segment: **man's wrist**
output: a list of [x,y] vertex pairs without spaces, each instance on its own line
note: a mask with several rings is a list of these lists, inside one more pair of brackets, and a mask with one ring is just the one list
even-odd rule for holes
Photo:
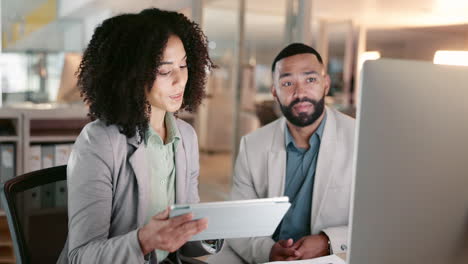
[[325,243],[326,241],[326,246],[328,254],[329,255],[331,255],[332,254],[331,249],[331,242],[328,236],[323,232],[322,231],[319,235],[322,237],[323,237]]

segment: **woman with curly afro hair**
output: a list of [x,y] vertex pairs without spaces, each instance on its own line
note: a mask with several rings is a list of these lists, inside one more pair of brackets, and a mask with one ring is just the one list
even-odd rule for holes
[[169,206],[176,203],[195,203],[199,201],[198,190],[199,160],[197,137],[193,128],[172,114],[180,110],[194,111],[205,95],[204,90],[207,72],[213,67],[207,51],[207,41],[199,26],[181,14],[157,9],[145,9],[141,13],[119,15],[106,20],[97,27],[85,52],[78,73],[78,84],[85,102],[89,105],[89,115],[94,121],[85,126],[75,143],[67,168],[69,232],[67,242],[57,263],[185,263],[186,258],[214,253],[220,250],[223,240],[186,242],[194,235],[208,227],[206,219],[193,220],[191,213],[169,219]]

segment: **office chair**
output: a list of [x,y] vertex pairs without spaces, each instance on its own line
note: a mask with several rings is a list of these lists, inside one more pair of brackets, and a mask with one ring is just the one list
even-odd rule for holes
[[[68,221],[66,205],[66,201],[61,201],[50,199],[53,197],[60,198],[55,192],[56,186],[66,186],[66,165],[44,169],[28,173],[14,178],[2,184],[0,192],[2,204],[6,214],[10,232],[12,237],[14,250],[17,263],[55,263],[65,243],[68,230]],[[60,191],[65,192],[64,187]],[[66,193],[62,197],[66,198]]]

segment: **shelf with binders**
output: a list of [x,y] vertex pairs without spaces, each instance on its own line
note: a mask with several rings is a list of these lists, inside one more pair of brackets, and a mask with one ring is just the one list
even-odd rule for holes
[[[25,202],[25,211],[28,214],[32,214],[52,212],[54,211],[51,209],[57,209],[66,208],[67,200],[67,190],[66,181],[59,181],[34,188],[25,192],[24,196]],[[72,142],[59,142],[55,143],[50,143],[34,144],[29,146],[29,171],[35,171],[51,167],[66,165],[73,146]]]
[[[0,183],[3,183],[22,173],[21,150],[22,146],[21,144],[22,132],[21,112],[11,109],[0,108]],[[5,214],[1,205],[0,206],[0,217],[5,217]]]
[[[65,143],[70,144],[74,142],[84,126],[90,121],[87,115],[88,111],[87,107],[80,105],[56,106],[49,104],[44,104],[40,105],[26,105],[21,107],[9,108],[0,108],[0,146],[5,145],[12,146],[14,150],[14,154],[11,159],[9,154],[0,163],[4,161],[9,164],[13,161],[15,168],[14,175],[20,175],[32,171],[29,164],[29,155],[31,145],[42,144],[56,144]],[[0,148],[0,155],[2,153]]]
[[[22,116],[20,112],[15,110],[0,108],[0,182],[2,183],[22,173],[21,151],[22,145]],[[15,263],[15,259],[13,249],[13,245],[7,223],[6,215],[0,204],[0,263]]]
[[[66,165],[74,142],[83,128],[90,120],[87,115],[88,109],[83,106],[72,106],[65,108],[33,109],[23,109],[23,129],[24,133],[23,148],[25,155],[23,155],[24,173],[61,165]],[[24,194],[25,213],[29,219],[32,215],[53,213],[55,209],[66,208],[67,198],[66,181],[49,184],[29,190]]]
[[68,107],[64,107],[44,109],[23,109],[23,128],[24,136],[23,145],[23,150],[26,155],[23,155],[24,173],[52,166],[64,165],[52,163],[48,165],[38,167],[36,166],[31,167],[31,161],[30,157],[31,151],[31,147],[36,146],[44,146],[69,144],[73,144],[82,129],[90,120],[87,115],[88,109],[84,106],[72,106]]
[[8,109],[0,108],[0,181],[3,182],[13,177],[22,173],[21,150],[22,146],[21,144],[22,132],[23,132],[21,119],[22,117],[20,112],[18,111]]
[[[0,178],[2,182],[19,175],[49,167],[62,165],[66,165],[73,144],[84,126],[91,120],[87,117],[88,109],[83,106],[75,106],[59,107],[41,105],[16,108],[0,108]],[[57,222],[57,228],[66,228],[66,209],[67,199],[66,180],[34,188],[23,193],[17,197],[17,207],[20,220],[27,238],[39,238],[44,236],[41,226],[46,222],[52,221]],[[11,240],[6,222],[6,215],[0,208],[0,263],[15,263]]]

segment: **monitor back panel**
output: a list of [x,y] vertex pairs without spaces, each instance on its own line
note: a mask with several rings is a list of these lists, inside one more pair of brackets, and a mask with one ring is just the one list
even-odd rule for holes
[[468,263],[468,67],[443,66],[422,62],[395,60],[378,60],[365,63],[363,71],[362,89],[357,118],[357,146],[355,162],[356,175],[353,184],[350,249],[348,260],[350,264],[405,264],[426,263],[437,264]]

